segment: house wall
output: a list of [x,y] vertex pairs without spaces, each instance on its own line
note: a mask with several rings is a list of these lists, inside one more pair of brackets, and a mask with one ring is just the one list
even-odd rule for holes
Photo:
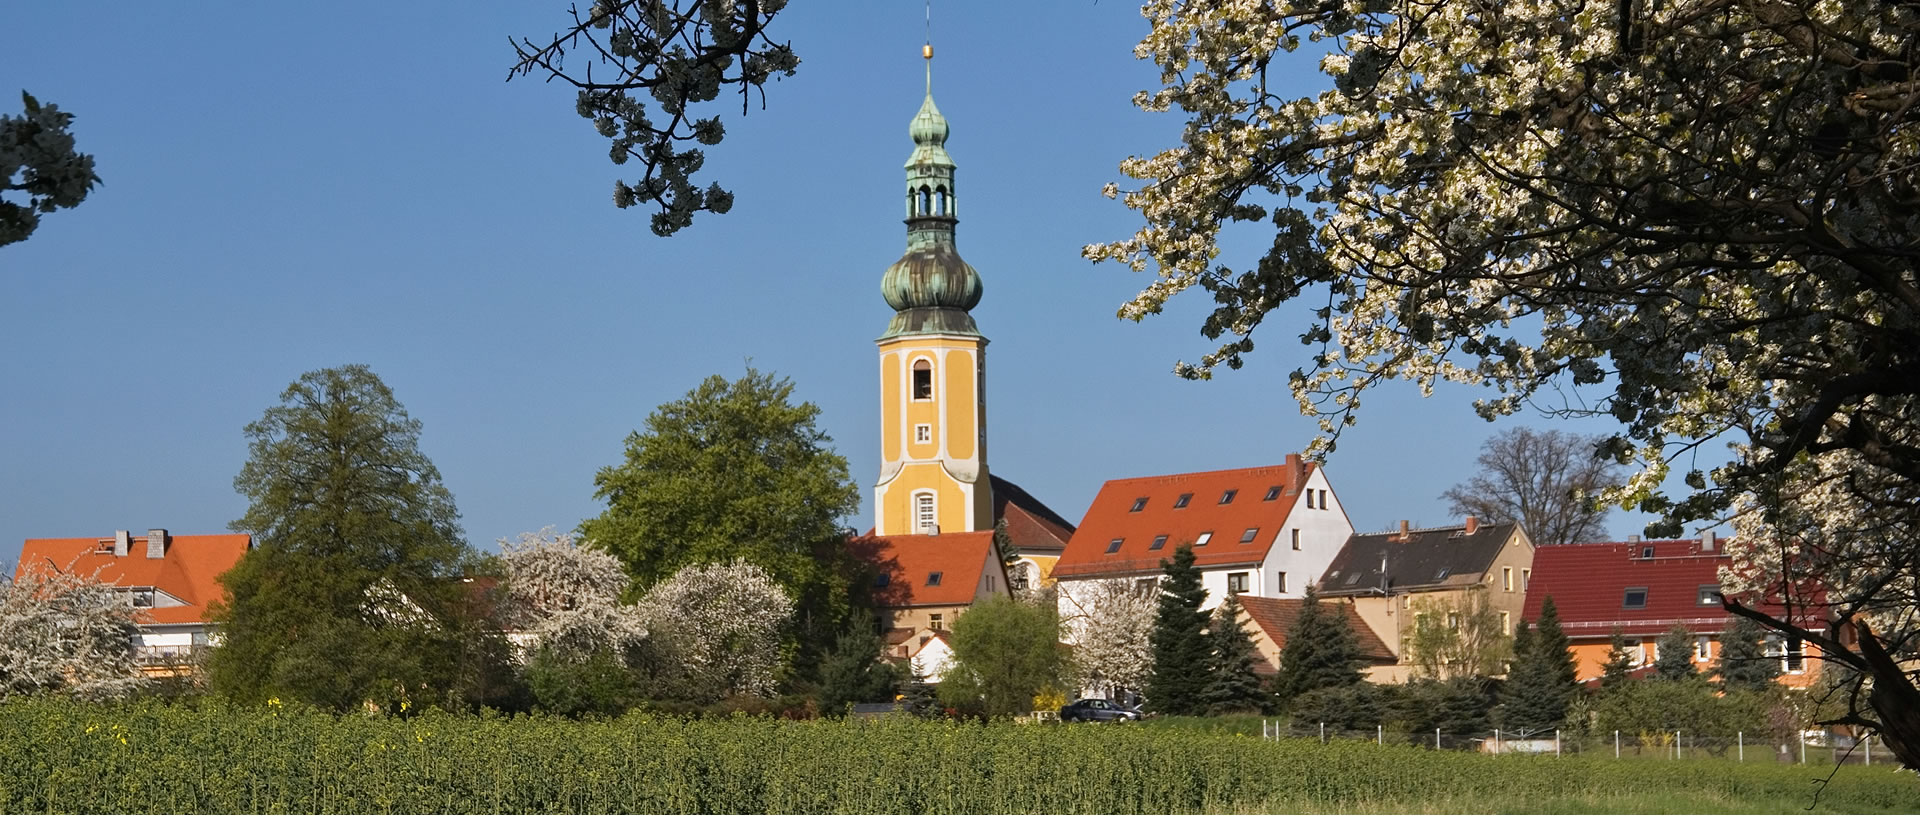
[[[1572,641],[1570,650],[1575,657],[1577,678],[1582,682],[1596,680],[1604,675],[1604,666],[1611,652],[1611,637],[1604,639],[1583,639]],[[1778,683],[1793,688],[1806,688],[1812,686],[1819,678],[1819,649],[1811,643],[1805,643],[1801,671],[1787,672],[1782,658],[1782,671]],[[1630,651],[1637,653],[1636,669],[1651,666],[1658,656],[1657,636],[1628,639]],[[1721,645],[1716,635],[1708,635],[1710,642],[1708,661],[1694,660],[1695,669],[1711,675],[1717,674],[1721,653]]]
[[[1318,581],[1354,530],[1336,494],[1331,488],[1322,468],[1311,469],[1302,489],[1316,491],[1315,507],[1309,508],[1304,494],[1296,500],[1284,523],[1272,538],[1252,593],[1263,597],[1301,598],[1308,583]],[[1292,533],[1295,529],[1300,532],[1301,550],[1292,549]],[[1318,491],[1325,491],[1328,508],[1319,507]],[[1279,586],[1279,575],[1286,572],[1286,586],[1283,592]]]
[[878,611],[882,628],[908,628],[917,632],[932,629],[932,615],[938,614],[942,616],[942,629],[950,629],[954,620],[969,608],[969,604],[938,606],[922,606],[899,608],[885,608]]
[[[1376,682],[1403,682],[1411,678],[1406,645],[1409,639],[1417,606],[1430,604],[1463,608],[1475,589],[1484,590],[1488,605],[1497,612],[1505,612],[1509,635],[1521,619],[1526,604],[1525,577],[1532,568],[1533,547],[1520,528],[1516,529],[1478,580],[1444,587],[1411,590],[1390,596],[1355,596],[1351,598],[1357,615],[1384,638],[1399,661],[1395,666],[1373,667],[1368,676]],[[1509,589],[1503,570],[1511,570],[1512,582]]]

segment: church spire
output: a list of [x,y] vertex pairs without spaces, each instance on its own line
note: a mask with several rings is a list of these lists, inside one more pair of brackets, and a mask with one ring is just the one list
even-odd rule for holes
[[905,334],[979,334],[968,310],[978,303],[983,290],[978,273],[958,257],[954,236],[957,223],[956,166],[944,147],[951,130],[931,95],[932,46],[930,42],[923,46],[928,88],[922,104],[910,123],[909,134],[915,145],[905,165],[907,186],[906,199],[907,253],[886,271],[882,284],[883,297],[897,312],[883,337]]

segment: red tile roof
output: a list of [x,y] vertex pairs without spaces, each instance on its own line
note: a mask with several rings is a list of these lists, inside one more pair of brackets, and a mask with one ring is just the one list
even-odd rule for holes
[[[947,606],[971,604],[974,599],[983,571],[987,569],[1000,570],[999,563],[995,557],[991,531],[931,535],[861,536],[849,540],[849,549],[856,556],[874,566],[878,574],[873,596],[876,605],[885,608],[938,605]],[[928,585],[932,573],[941,573],[938,585]]]
[[[1239,600],[1251,621],[1262,630],[1278,650],[1283,648],[1304,604],[1304,600],[1258,597],[1240,594]],[[1323,599],[1319,602],[1323,613],[1331,612],[1344,615],[1355,636],[1363,656],[1375,660],[1393,662],[1396,658],[1386,644],[1370,626],[1355,612],[1352,603]]]
[[[1535,551],[1523,618],[1537,621],[1544,598],[1552,595],[1564,630],[1572,639],[1608,638],[1616,627],[1626,636],[1656,637],[1680,623],[1698,634],[1718,634],[1731,617],[1720,605],[1699,603],[1701,587],[1719,584],[1719,569],[1732,563],[1721,540],[1708,552],[1697,539],[1583,543],[1539,548]],[[1645,607],[1629,609],[1624,606],[1627,588],[1645,588]]]
[[[1114,480],[1105,482],[1051,574],[1057,579],[1159,572],[1161,559],[1169,558],[1181,543],[1195,543],[1196,564],[1203,567],[1263,561],[1297,499],[1299,489],[1316,466],[1290,453],[1284,465]],[[1240,543],[1248,528],[1259,529],[1253,542]],[[1210,542],[1198,547],[1199,535],[1211,531]],[[1151,548],[1156,537],[1168,537],[1160,549]],[[1220,503],[1226,491],[1236,491],[1230,503]],[[1191,494],[1186,507],[1175,507],[1180,497]],[[1114,540],[1122,541],[1117,552],[1107,552]],[[1276,486],[1279,490],[1272,500],[1265,498]],[[1139,510],[1132,509],[1144,498]]]
[[1006,522],[1009,536],[1021,552],[1036,554],[1057,554],[1065,549],[1076,527],[1016,484],[996,476],[990,476],[995,520]]
[[16,570],[16,579],[31,569],[50,569],[95,576],[100,581],[126,587],[151,587],[183,600],[187,605],[156,607],[144,611],[143,622],[162,624],[206,623],[208,604],[225,596],[217,577],[232,567],[251,547],[251,537],[243,534],[169,536],[163,559],[148,559],[145,535],[134,535],[127,555],[97,552],[103,542],[111,545],[113,537],[26,539]]

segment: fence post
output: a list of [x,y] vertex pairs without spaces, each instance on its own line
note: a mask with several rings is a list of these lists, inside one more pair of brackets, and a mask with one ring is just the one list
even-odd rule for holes
[[1326,724],[1322,721],[1319,725],[1320,731],[1320,738],[1323,744],[1326,744]]
[[1620,732],[1616,729],[1614,732],[1614,743],[1616,759],[1619,759],[1621,755],[1620,740]]
[[1561,730],[1556,727],[1555,734],[1555,745],[1556,757],[1561,756]]
[[1383,745],[1383,725],[1376,725],[1376,745]]
[[1871,746],[1872,735],[1869,734],[1864,737],[1865,746],[1865,765],[1870,767],[1872,755]]
[[1799,729],[1800,764],[1806,764],[1806,738],[1804,729]]
[[1681,730],[1676,729],[1675,733],[1674,756],[1676,760],[1682,758],[1682,750],[1681,746],[1682,738],[1682,734]]
[[1437,727],[1435,730],[1435,741],[1434,746],[1436,751],[1440,749],[1441,729]]
[[1501,742],[1500,729],[1496,728],[1493,734],[1494,738],[1493,747],[1493,753],[1497,754],[1501,753]]
[[1737,732],[1738,748],[1738,761],[1744,762],[1744,736],[1743,732]]

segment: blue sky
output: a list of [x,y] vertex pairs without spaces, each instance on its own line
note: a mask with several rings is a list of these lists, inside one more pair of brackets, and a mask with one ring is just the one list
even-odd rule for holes
[[[532,77],[507,82],[511,35],[548,36],[567,21],[565,3],[13,4],[0,11],[0,107],[16,112],[20,88],[77,115],[74,131],[106,182],[80,208],[51,215],[29,241],[0,249],[0,563],[11,564],[24,538],[109,535],[115,529],[218,533],[245,509],[231,482],[247,455],[242,431],[303,371],[349,363],[370,364],[424,427],[422,447],[441,469],[474,544],[597,515],[593,473],[621,459],[623,439],[655,408],[715,373],[737,377],[748,363],[792,378],[863,486],[877,475],[877,337],[889,319],[877,282],[905,246],[899,208],[909,121],[922,97],[922,3],[799,1],[775,22],[803,60],[797,76],[769,85],[766,108],[727,114],[728,139],[708,154],[707,173],[737,193],[735,209],[662,240],[640,210],[615,210],[605,142],[574,114],[571,92]],[[948,147],[959,166],[960,250],[986,281],[976,320],[988,337],[990,466],[1077,521],[1105,479],[1273,463],[1306,445],[1314,430],[1286,392],[1286,374],[1307,359],[1286,314],[1271,318],[1248,367],[1203,384],[1175,379],[1170,366],[1212,348],[1197,332],[1208,299],[1194,292],[1143,324],[1113,314],[1148,278],[1078,257],[1082,244],[1130,235],[1138,216],[1098,194],[1122,159],[1174,143],[1181,120],[1134,110],[1131,95],[1157,84],[1157,70],[1131,55],[1147,24],[1128,1],[950,2],[935,10],[935,96],[953,128]],[[1394,384],[1370,398],[1327,469],[1357,528],[1449,521],[1440,492],[1469,475],[1479,445],[1498,428],[1473,416],[1466,388],[1422,400],[1412,385]],[[1300,94],[1322,85],[1305,56],[1288,66]],[[1613,534],[1639,532],[1644,516],[1614,513]],[[1230,244],[1245,260],[1257,241]]]

